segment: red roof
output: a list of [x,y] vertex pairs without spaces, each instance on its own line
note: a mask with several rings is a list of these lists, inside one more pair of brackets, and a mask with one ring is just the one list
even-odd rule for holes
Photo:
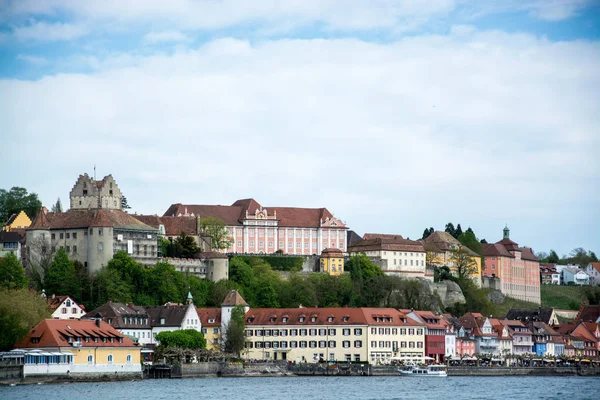
[[373,238],[375,239],[361,240],[357,241],[351,246],[349,246],[348,251],[354,253],[372,251],[394,251],[417,252],[425,252],[425,249],[422,243],[406,239],[401,239],[399,238],[393,239]]
[[[227,226],[242,225],[242,220],[246,218],[246,213],[253,216],[256,210],[267,209],[269,216],[275,216],[279,227],[310,227],[315,228],[319,227],[328,219],[334,219],[334,216],[325,208],[304,208],[282,207],[262,207],[255,199],[244,199],[235,201],[231,206],[215,205],[184,205],[180,203],[172,204],[163,216],[191,216],[204,218],[207,217],[214,217],[222,220]],[[338,221],[336,227],[345,229],[345,225]]]
[[147,225],[121,210],[97,209],[82,210],[80,209],[71,209],[62,213],[48,213],[40,212],[28,230],[41,229],[70,229],[94,227],[108,227],[137,230],[151,231],[155,231],[155,229]]
[[362,239],[366,240],[373,239],[381,238],[379,239],[402,239],[404,238],[400,235],[394,234],[390,234],[370,233],[365,233],[362,238]]
[[197,308],[197,313],[203,327],[221,327],[221,308]]
[[49,308],[53,310],[56,310],[65,300],[69,299],[72,301],[73,305],[76,305],[83,309],[85,309],[83,305],[80,305],[76,302],[69,296],[53,296],[55,297],[50,297],[47,299]]
[[599,272],[600,272],[600,262],[590,262],[590,265]]
[[[98,320],[77,320],[45,319],[28,332],[27,335],[15,344],[15,348],[38,348],[61,347],[71,347],[73,342],[79,341],[81,347],[132,347],[136,345],[133,341],[105,322]],[[85,338],[88,338],[87,343]]]
[[239,305],[246,306],[248,305],[241,295],[239,293],[237,290],[231,290],[225,298],[222,304],[222,306],[235,306]]

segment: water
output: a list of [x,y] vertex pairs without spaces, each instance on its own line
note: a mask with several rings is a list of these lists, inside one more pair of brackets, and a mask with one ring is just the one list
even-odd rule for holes
[[64,400],[69,399],[101,400],[118,399],[183,399],[187,400],[204,398],[236,400],[251,399],[398,399],[487,399],[494,398],[506,400],[521,399],[546,399],[567,400],[600,399],[600,378],[596,377],[399,377],[289,377],[267,378],[210,378],[167,380],[150,380],[130,382],[53,384],[0,387],[0,399]]

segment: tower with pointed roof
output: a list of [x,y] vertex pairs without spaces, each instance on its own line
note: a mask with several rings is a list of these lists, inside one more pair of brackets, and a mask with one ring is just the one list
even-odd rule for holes
[[506,239],[510,239],[509,235],[510,233],[510,231],[507,225],[505,225],[505,228],[503,230],[503,238]]
[[246,314],[249,311],[250,307],[237,290],[231,290],[227,295],[224,300],[221,306],[221,343],[225,343],[226,330],[229,323],[231,319],[231,314],[233,310],[236,306],[243,306]]

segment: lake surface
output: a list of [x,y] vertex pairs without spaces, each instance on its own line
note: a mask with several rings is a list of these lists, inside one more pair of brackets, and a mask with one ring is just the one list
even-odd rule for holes
[[496,398],[505,400],[522,399],[552,399],[561,400],[600,399],[600,377],[399,377],[393,377],[288,377],[266,378],[211,378],[164,380],[149,380],[130,382],[84,383],[27,385],[12,387],[0,387],[0,399],[64,400],[69,399],[101,400],[118,399],[225,399],[233,400],[252,399],[415,399],[483,399]]

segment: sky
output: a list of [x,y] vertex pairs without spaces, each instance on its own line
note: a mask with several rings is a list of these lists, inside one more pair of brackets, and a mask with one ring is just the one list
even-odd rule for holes
[[428,226],[441,230],[450,220],[491,243],[500,240],[506,223],[515,242],[539,252],[554,249],[562,256],[578,246],[600,253],[600,0],[368,0],[201,0],[129,0],[84,1],[70,0],[0,0],[0,137],[2,141],[0,188],[20,186],[36,193],[47,207],[59,198],[67,205],[69,192],[80,174],[113,175],[135,213],[162,215],[172,203],[229,205],[239,199],[252,197],[265,207],[326,207],[356,232],[394,233],[417,240]]

